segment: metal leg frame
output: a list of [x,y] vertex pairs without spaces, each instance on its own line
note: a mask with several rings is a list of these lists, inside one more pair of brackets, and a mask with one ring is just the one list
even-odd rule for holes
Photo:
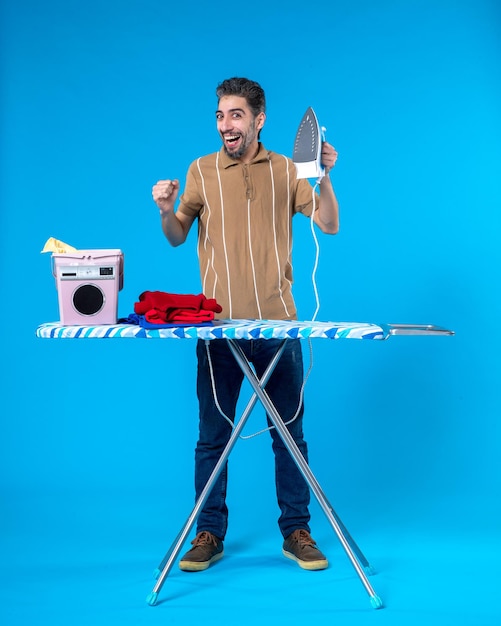
[[[354,551],[337,518],[333,513],[333,510],[319,484],[289,432],[282,419],[266,392],[261,385],[245,356],[238,345],[230,340],[230,348],[238,363],[268,414],[271,421],[277,430],[288,450],[318,501],[328,520],[333,528],[347,555],[356,571],[370,598],[371,603],[374,608],[381,608],[383,604],[381,599],[375,592],[366,576],[362,566],[358,561]],[[363,563],[368,565],[367,561],[364,556]]]
[[[147,597],[148,604],[155,605],[160,591],[173,565],[179,554],[186,539],[207,499],[214,484],[218,478],[257,401],[257,396],[255,392],[250,399],[240,419],[233,430],[230,438],[205,486],[184,526],[176,538],[155,572],[157,581],[152,591]],[[271,361],[258,384],[264,387],[271,376],[282,354],[286,344],[286,340],[284,340]]]
[[262,378],[258,379],[243,352],[235,340],[228,339],[229,346],[238,364],[254,391],[221,456],[185,524],[155,572],[157,581],[152,591],[147,597],[147,603],[153,606],[157,603],[158,595],[193,526],[247,421],[258,399],[261,403],[292,457],[328,519],[368,594],[373,608],[380,609],[383,605],[381,598],[376,594],[365,573],[372,574],[373,569],[333,509],[283,421],[264,388],[274,370],[283,351],[287,340],[283,341],[274,357],[268,366]]

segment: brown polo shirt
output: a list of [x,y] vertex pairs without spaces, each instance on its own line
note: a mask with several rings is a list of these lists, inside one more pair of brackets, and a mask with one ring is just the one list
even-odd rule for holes
[[223,150],[200,158],[190,164],[185,187],[178,210],[185,214],[198,217],[198,250],[203,294],[209,298],[215,298],[223,308],[220,318],[243,319],[296,319],[296,309],[292,294],[292,216],[298,212],[310,216],[313,200],[318,208],[318,198],[307,179],[297,180],[295,166],[290,158],[266,150],[261,143],[256,157],[248,164],[243,164],[228,157]]

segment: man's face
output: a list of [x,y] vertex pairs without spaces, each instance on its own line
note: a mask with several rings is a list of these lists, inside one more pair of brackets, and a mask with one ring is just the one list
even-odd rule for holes
[[244,97],[236,96],[224,96],[219,100],[218,109],[216,112],[217,128],[221,136],[226,154],[232,158],[240,160],[248,160],[254,157],[258,148],[258,133],[264,124],[265,116],[262,112],[255,118]]

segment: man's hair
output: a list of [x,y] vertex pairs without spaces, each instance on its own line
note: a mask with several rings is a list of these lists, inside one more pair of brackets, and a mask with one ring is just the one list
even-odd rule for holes
[[223,81],[216,87],[216,93],[218,101],[224,96],[239,96],[245,98],[255,117],[260,113],[265,111],[266,106],[264,89],[256,82],[246,78],[234,77]]

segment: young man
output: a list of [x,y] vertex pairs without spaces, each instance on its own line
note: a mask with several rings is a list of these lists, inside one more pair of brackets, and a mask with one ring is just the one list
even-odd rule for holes
[[[259,84],[244,78],[230,78],[217,86],[216,125],[224,146],[218,152],[199,158],[189,166],[185,188],[175,212],[174,207],[179,191],[179,180],[161,180],[153,188],[153,198],[160,210],[163,232],[173,246],[183,244],[194,221],[198,219],[198,250],[203,294],[216,299],[223,309],[219,317],[226,319],[296,319],[296,310],[292,294],[292,217],[297,213],[311,216],[322,231],[331,234],[337,233],[339,223],[338,204],[329,176],[338,154],[330,144],[322,143],[322,158],[325,174],[320,183],[320,195],[315,194],[308,180],[297,179],[295,167],[291,159],[267,150],[259,140],[265,121],[265,95]],[[233,421],[243,375],[224,339],[197,343],[198,370],[199,434],[195,456],[195,483],[196,499],[200,495],[231,435],[231,426],[225,416]],[[310,535],[309,488],[277,432],[271,428],[277,498],[281,513],[278,523],[284,539],[283,554],[307,570],[324,569],[329,564]],[[301,399],[303,368],[300,340],[289,340],[267,385],[266,390],[307,461],[307,445],[303,437],[303,405]],[[222,556],[228,518],[226,502],[227,465],[217,480],[197,521],[197,533],[190,550],[180,559],[180,569],[200,572]],[[240,340],[241,346],[260,379],[278,347],[278,339]]]

